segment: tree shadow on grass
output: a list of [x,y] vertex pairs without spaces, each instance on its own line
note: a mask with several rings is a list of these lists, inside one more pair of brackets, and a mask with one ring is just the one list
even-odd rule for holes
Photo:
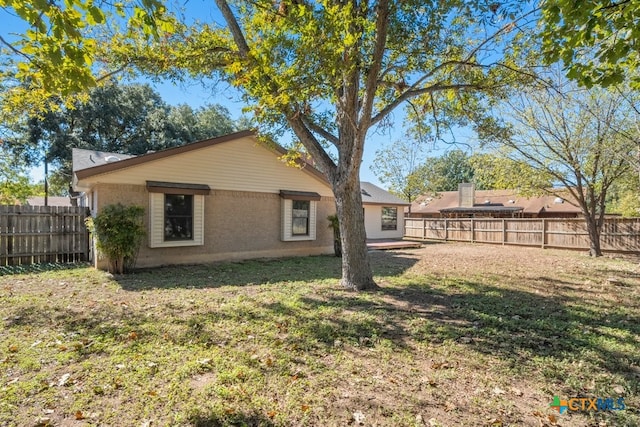
[[10,275],[29,274],[40,273],[54,271],[78,269],[85,268],[91,265],[86,262],[73,262],[71,263],[45,263],[10,266],[0,266],[0,276]]
[[[640,314],[637,310],[630,311],[619,305],[603,307],[569,295],[546,296],[535,293],[509,289],[468,281],[457,281],[445,292],[422,285],[410,286],[402,289],[394,288],[383,288],[390,306],[406,306],[418,316],[427,321],[423,330],[412,331],[412,339],[437,343],[450,340],[465,344],[475,351],[499,357],[510,362],[512,366],[530,366],[534,357],[557,361],[560,365],[586,357],[602,371],[624,376],[633,386],[635,394],[640,391],[636,366],[640,365],[640,355],[637,351],[637,343],[640,338]],[[557,380],[562,381],[562,369],[557,372]],[[583,393],[588,390],[575,390]]]
[[189,422],[192,427],[227,427],[231,426],[246,427],[270,427],[275,425],[271,419],[255,414],[232,414],[226,417],[222,418],[215,415],[210,415],[200,414],[190,418]]
[[[242,286],[297,282],[339,281],[341,274],[341,259],[334,256],[311,256],[303,257],[268,259],[260,259],[232,262],[192,265],[170,266],[135,270],[130,274],[114,277],[122,288],[129,291],[140,291],[154,289],[193,288],[216,288],[226,286]],[[419,260],[419,256],[409,257],[400,252],[385,252],[375,251],[371,255],[375,275],[400,275]]]
[[[319,287],[317,292],[301,293],[291,300],[265,300],[242,293],[242,304],[225,308],[213,301],[191,311],[181,305],[175,315],[163,306],[151,315],[142,308],[124,309],[118,305],[119,299],[106,302],[93,311],[78,312],[68,308],[68,302],[60,301],[58,307],[17,307],[5,321],[6,329],[43,326],[55,332],[81,332],[88,341],[110,338],[115,342],[127,341],[131,330],[141,333],[130,345],[148,340],[169,345],[188,343],[196,347],[225,346],[229,336],[221,326],[230,326],[231,341],[242,344],[250,333],[252,345],[281,346],[292,353],[325,354],[336,350],[338,340],[346,346],[372,347],[384,340],[403,350],[414,351],[423,343],[436,345],[452,343],[468,348],[470,358],[475,352],[493,356],[519,372],[540,371],[532,374],[556,386],[565,382],[567,375],[576,375],[575,363],[583,362],[595,366],[600,372],[623,377],[628,395],[637,395],[640,391],[636,368],[640,363],[637,345],[640,335],[640,312],[635,309],[639,299],[600,300],[591,292],[582,299],[579,285],[568,280],[560,283],[552,278],[542,278],[524,290],[462,278],[412,277],[395,286],[384,281],[393,276],[402,276],[419,258],[399,253],[373,254],[374,270],[384,284],[377,292],[355,293],[338,289],[339,259],[327,256],[251,263],[244,272],[242,263],[205,266],[189,273],[195,276],[185,281],[170,276],[190,270],[170,268],[163,272],[167,281],[156,286],[157,268],[131,282],[120,282],[125,290],[168,289],[185,287],[214,288],[225,284],[210,278],[211,269],[226,273],[228,269],[239,274],[229,285],[246,286],[253,284],[332,280],[332,285]],[[270,419],[248,413],[229,420],[204,412],[190,419],[193,426],[244,425],[273,425]],[[613,395],[610,384],[596,384],[597,389],[574,389],[568,384],[563,391],[568,395]],[[175,327],[177,332],[168,341],[161,336],[161,329],[154,326],[159,321]],[[626,286],[612,286],[610,290],[624,295],[630,289]],[[509,277],[491,278],[491,283],[509,283]],[[555,282],[554,292],[542,292],[551,282]],[[88,358],[92,349],[77,350]]]

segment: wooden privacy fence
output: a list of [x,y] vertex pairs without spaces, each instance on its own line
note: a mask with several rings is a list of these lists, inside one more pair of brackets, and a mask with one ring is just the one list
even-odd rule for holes
[[[555,219],[551,218],[511,219],[492,219],[488,218],[476,219],[435,219],[405,218],[405,237],[414,239],[460,241],[512,245],[537,246],[546,248],[589,249],[589,239],[585,221],[581,219]],[[640,218],[625,219],[621,218],[607,218],[601,232],[601,249],[606,251],[640,252]]]
[[87,215],[87,208],[79,207],[10,206],[0,205],[0,266],[21,265],[41,263],[59,263],[83,261],[89,261],[89,241],[88,232],[84,221]]

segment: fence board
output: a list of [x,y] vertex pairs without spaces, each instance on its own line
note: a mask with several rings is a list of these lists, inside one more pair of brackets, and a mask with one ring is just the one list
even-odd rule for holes
[[72,262],[89,260],[88,241],[88,233],[84,221],[88,213],[86,208],[78,207],[11,206],[1,205],[0,210],[0,266],[15,265],[50,262]]
[[[589,238],[585,221],[580,219],[544,218],[504,219],[483,218],[479,219],[439,219],[405,218],[405,238],[432,240],[444,240],[498,244],[578,249],[589,249]],[[640,218],[606,218],[601,231],[601,250],[606,251],[640,252]]]

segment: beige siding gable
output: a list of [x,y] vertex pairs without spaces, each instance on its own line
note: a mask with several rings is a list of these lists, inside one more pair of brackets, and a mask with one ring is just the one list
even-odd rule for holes
[[286,165],[279,156],[249,136],[231,141],[154,160],[124,169],[93,176],[80,183],[87,188],[97,183],[145,185],[146,181],[158,181],[203,184],[207,184],[214,190],[242,191],[276,193],[283,189],[298,191],[312,191],[328,197],[333,196],[330,186],[311,174],[297,168]]

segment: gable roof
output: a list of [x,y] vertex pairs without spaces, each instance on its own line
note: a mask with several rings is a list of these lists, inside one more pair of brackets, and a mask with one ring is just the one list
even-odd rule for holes
[[569,195],[567,194],[564,199],[556,196],[548,196],[527,197],[519,196],[515,190],[475,190],[474,207],[466,208],[459,207],[458,191],[441,192],[434,196],[422,195],[411,204],[411,214],[437,214],[441,212],[453,212],[491,210],[508,211],[518,211],[528,214],[537,214],[542,212],[555,213],[577,213],[581,212],[579,208],[568,201]]
[[[102,159],[102,163],[90,164],[86,159],[86,150],[73,149],[78,153],[78,164],[76,167],[76,157],[73,158],[73,170],[78,180],[86,179],[93,176],[116,171],[162,159],[172,156],[193,151],[228,142],[245,137],[256,137],[255,132],[248,130],[238,132],[218,137],[192,143],[155,152],[152,152],[138,156],[125,155],[117,153],[111,153],[91,152],[101,154],[101,156],[96,158]],[[327,184],[329,183],[323,173],[307,162],[303,162],[302,170]],[[286,154],[288,150],[277,144],[264,148],[273,150],[275,154],[282,155]],[[116,157],[120,160],[108,161],[109,157]]]
[[390,205],[400,205],[407,206],[411,204],[381,188],[369,182],[361,182],[361,191],[363,204]]

